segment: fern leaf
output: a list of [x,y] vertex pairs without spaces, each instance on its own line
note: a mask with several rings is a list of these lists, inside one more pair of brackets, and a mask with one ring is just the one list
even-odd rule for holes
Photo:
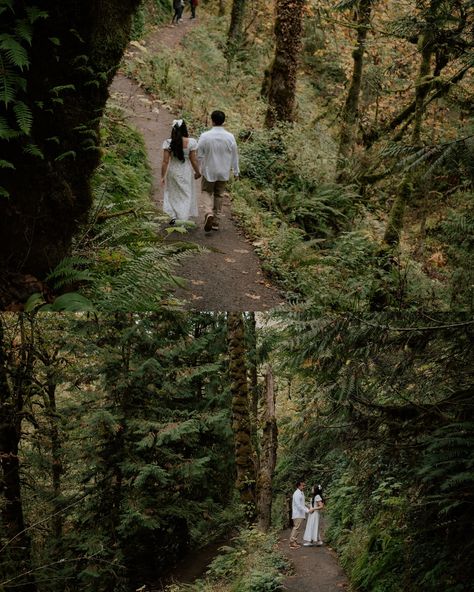
[[2,187],[0,185],[0,197],[6,197],[6,198],[10,197],[10,195],[8,191]]
[[34,6],[30,6],[25,9],[29,22],[32,24],[37,20],[41,18],[43,19],[47,19],[49,14],[45,11],[40,10],[38,7]]
[[7,59],[12,65],[21,69],[27,68],[29,64],[28,54],[25,48],[10,34],[6,33],[0,35],[0,50],[2,50]]
[[13,108],[18,126],[25,135],[29,135],[31,131],[32,123],[33,118],[31,110],[24,102],[20,101],[15,101]]
[[43,160],[45,158],[43,153],[39,147],[35,144],[31,143],[29,144],[23,148],[23,152],[26,154],[40,158]]
[[17,21],[14,28],[17,37],[21,39],[31,45],[32,39],[32,27],[30,22],[26,19],[22,19]]
[[69,151],[68,151],[59,155],[59,156],[55,158],[55,161],[61,161],[67,158],[73,158],[74,161],[76,158],[76,152],[72,150],[71,150]]
[[11,162],[4,160],[0,159],[0,168],[6,168],[15,169],[15,167]]

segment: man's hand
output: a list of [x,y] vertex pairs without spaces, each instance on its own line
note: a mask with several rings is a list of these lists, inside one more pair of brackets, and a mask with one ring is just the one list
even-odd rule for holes
[[197,179],[201,178],[202,174],[201,176],[201,173],[195,173],[194,176],[195,179]]

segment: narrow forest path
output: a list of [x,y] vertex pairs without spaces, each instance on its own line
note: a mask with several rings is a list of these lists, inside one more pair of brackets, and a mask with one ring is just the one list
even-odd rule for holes
[[[258,258],[251,244],[233,222],[229,200],[224,204],[221,228],[218,232],[204,233],[202,226],[203,220],[203,210],[199,202],[199,217],[194,228],[189,229],[186,234],[171,234],[166,240],[190,241],[206,248],[207,252],[197,254],[186,258],[177,270],[177,274],[186,280],[186,288],[175,289],[176,296],[186,301],[185,308],[195,310],[259,311],[272,309],[282,303],[283,299],[276,289],[264,275]],[[172,113],[137,84],[119,72],[115,78],[110,89],[112,103],[121,105],[128,119],[143,135],[154,180],[152,199],[159,208],[163,202],[163,190],[160,184],[160,175],[163,141],[169,137],[173,119],[180,115]],[[172,47],[178,45],[189,30],[199,24],[199,18],[192,20],[186,16],[178,26],[165,26],[157,28],[146,38],[144,48],[149,53],[159,51],[160,46]],[[129,51],[143,52],[143,48],[131,44]],[[196,186],[199,201],[200,186],[197,180]]]
[[336,553],[329,547],[325,545],[321,547],[306,547],[302,546],[298,549],[294,550],[289,549],[289,538],[291,530],[289,529],[282,532],[280,539],[280,548],[282,553],[290,559],[294,569],[292,575],[286,577],[284,585],[286,592],[339,592],[350,589],[348,580],[339,564]]

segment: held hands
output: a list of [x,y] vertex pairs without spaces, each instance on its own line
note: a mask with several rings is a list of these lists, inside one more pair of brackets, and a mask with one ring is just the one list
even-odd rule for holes
[[195,171],[194,178],[197,179],[201,178],[202,175],[200,174],[202,173],[196,172]]

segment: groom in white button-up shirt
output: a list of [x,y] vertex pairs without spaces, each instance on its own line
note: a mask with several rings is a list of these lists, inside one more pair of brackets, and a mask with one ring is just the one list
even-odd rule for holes
[[302,481],[297,482],[297,488],[293,494],[292,501],[292,510],[293,528],[290,537],[290,548],[295,549],[299,548],[300,546],[297,541],[298,532],[309,511],[305,504],[304,489],[306,484]]
[[239,164],[237,144],[234,135],[224,129],[225,113],[215,110],[211,115],[213,127],[201,135],[198,142],[198,156],[202,178],[202,197],[205,213],[204,231],[219,230],[219,218],[222,207],[223,196],[232,170],[235,177],[239,177]]

